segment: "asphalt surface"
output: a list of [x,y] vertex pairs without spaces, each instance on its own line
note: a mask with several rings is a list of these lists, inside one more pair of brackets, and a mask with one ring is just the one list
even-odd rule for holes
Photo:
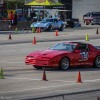
[[[25,43],[32,43],[35,36],[36,42],[45,42],[56,41],[60,41],[64,40],[62,41],[78,40],[83,40],[81,39],[85,40],[86,38],[86,34],[88,34],[89,41],[91,39],[98,39],[100,38],[99,31],[100,25],[90,25],[84,26],[86,25],[82,24],[82,27],[66,28],[65,27],[64,31],[57,31],[58,37],[57,35],[55,39],[55,37],[56,31],[54,30],[51,32],[46,32],[36,33],[32,33],[31,30],[18,30],[16,35],[15,31],[0,31],[0,45],[8,44],[12,44]],[[11,33],[11,40],[9,40],[9,33]],[[96,34],[97,28],[98,30],[98,34]]]
[[[3,100],[16,100],[33,98],[37,97],[53,95],[67,93],[87,91],[100,89],[100,78],[99,80],[100,74],[100,69],[98,68],[87,67],[87,66],[83,68],[78,67],[74,68],[71,68],[67,70],[63,71],[55,69],[46,69],[47,81],[40,81],[42,80],[43,70],[37,70],[30,66],[25,65],[25,56],[30,53],[37,50],[42,50],[47,49],[57,43],[61,41],[81,41],[93,44],[97,46],[100,46],[100,34],[96,34],[97,28],[99,33],[100,26],[98,25],[92,25],[94,26],[88,25],[89,26],[82,25],[82,27],[68,28],[67,28],[62,32],[58,31],[58,36],[54,36],[56,31],[49,32],[33,33],[32,34],[30,30],[18,30],[17,34],[16,35],[14,31],[0,31],[0,67],[3,67],[5,79],[1,79],[0,82],[0,99]],[[99,96],[99,93],[95,92],[93,93],[88,94],[89,97],[88,100],[97,100],[97,96]],[[78,71],[81,71],[82,79],[82,83],[77,83],[76,84]],[[36,39],[36,44],[38,45],[32,45],[34,36]],[[74,100],[79,100],[82,98],[77,99],[78,96],[79,98],[79,94],[75,96]],[[88,34],[89,41],[85,41],[86,39],[86,34]],[[11,33],[11,40],[9,40],[9,33]],[[69,96],[71,97],[70,98],[66,100],[71,100],[72,96]],[[95,98],[93,98],[94,93],[95,94],[96,94]],[[56,97],[55,100],[61,100]],[[85,93],[83,96],[86,97]],[[50,99],[53,100],[55,99]]]

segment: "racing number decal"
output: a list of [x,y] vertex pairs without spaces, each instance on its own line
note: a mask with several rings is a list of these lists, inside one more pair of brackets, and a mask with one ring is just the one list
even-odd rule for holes
[[80,56],[79,61],[84,61],[88,60],[88,52],[83,52],[79,54],[81,55]]

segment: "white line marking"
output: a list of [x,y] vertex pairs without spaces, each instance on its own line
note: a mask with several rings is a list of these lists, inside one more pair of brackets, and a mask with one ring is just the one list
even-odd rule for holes
[[100,79],[96,79],[92,80],[85,80],[82,82],[93,82],[100,81]]
[[[45,89],[57,87],[67,86],[68,85],[80,84],[82,83],[73,83],[71,84],[72,83],[68,84],[58,85],[52,86],[42,87],[36,88],[26,89],[13,91],[4,92],[0,93],[0,94],[7,93],[17,92],[20,91],[20,92],[23,91],[34,90]],[[96,79],[92,80],[85,80],[82,82],[93,82],[100,81],[100,79]],[[25,79],[36,80],[40,80],[38,79],[23,78],[9,78],[12,79]],[[4,78],[8,78],[10,77],[6,77]],[[55,79],[55,81],[56,81],[56,80]],[[57,79],[57,81],[58,81],[58,80]],[[62,81],[62,80],[61,79],[61,81]],[[66,82],[67,82],[67,81],[66,80]]]
[[5,77],[6,78],[10,79],[14,79],[17,80],[15,79],[22,80],[43,80],[41,79],[36,79],[24,78],[17,78]]
[[[37,79],[25,78],[16,78],[4,77],[10,79],[15,79],[22,80],[20,79],[25,80],[38,80],[39,81],[43,79]],[[74,82],[76,81],[71,81],[59,80],[49,80],[51,81],[64,82]]]
[[[33,43],[19,43],[21,44],[17,44],[11,45],[9,44],[5,45],[1,45],[0,47],[6,46],[10,46],[23,45],[28,45]],[[39,44],[50,43],[54,43],[54,41],[52,42],[51,40],[50,42],[46,41],[47,42],[36,43]],[[92,39],[89,41],[98,41],[96,40],[100,41],[100,39]],[[64,41],[55,41],[55,43],[62,42],[66,42]],[[85,41],[85,39],[81,40],[73,40],[76,41]],[[65,41],[68,42],[73,42],[71,41]]]
[[0,62],[11,63],[26,63],[24,62],[14,62],[4,61],[0,61]]
[[[4,78],[13,79],[21,79],[25,80],[23,79],[32,80],[40,80],[42,79],[38,79],[26,78],[16,78],[6,77]],[[100,79],[96,79],[92,80],[84,80],[81,82],[93,82],[100,81]],[[60,80],[50,80],[48,81],[53,81],[66,82],[74,82],[76,81],[72,81]]]
[[68,85],[72,85],[77,84],[79,83],[73,83],[71,84],[67,84],[61,85],[57,85],[53,86],[55,85],[51,86],[44,87],[34,88],[26,89],[13,91],[4,92],[0,93],[1,94],[6,93],[19,92],[20,91],[21,93],[21,91],[34,90],[47,89],[49,88],[60,87]]

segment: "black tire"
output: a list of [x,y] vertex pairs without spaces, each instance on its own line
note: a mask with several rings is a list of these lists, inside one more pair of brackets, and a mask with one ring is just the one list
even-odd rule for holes
[[52,31],[52,25],[49,25],[48,30],[48,31]]
[[32,66],[37,69],[42,69],[42,67],[40,66]]
[[94,25],[92,22],[92,20],[90,24],[93,25]]
[[96,57],[93,63],[93,67],[100,68],[100,55]]
[[65,58],[62,58],[59,64],[59,69],[61,69],[65,70],[69,68],[70,62],[68,58],[67,57],[63,57]]
[[73,28],[73,26],[70,27]]
[[64,29],[64,25],[61,25],[60,29],[59,27],[59,31],[63,31]]

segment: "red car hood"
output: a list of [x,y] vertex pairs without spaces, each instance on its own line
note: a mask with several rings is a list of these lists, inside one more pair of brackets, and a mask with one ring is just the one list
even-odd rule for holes
[[71,51],[67,51],[55,50],[43,50],[41,51],[37,51],[32,53],[27,56],[30,57],[36,57],[34,58],[41,57],[45,57],[52,58],[58,55],[65,53],[69,53]]

